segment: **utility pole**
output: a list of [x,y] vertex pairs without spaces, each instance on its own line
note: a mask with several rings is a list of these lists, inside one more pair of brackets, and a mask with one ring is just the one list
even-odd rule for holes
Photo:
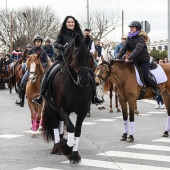
[[168,60],[170,63],[170,29],[169,31],[170,27],[170,1],[168,0]]
[[87,28],[90,28],[89,17],[89,0],[87,0]]
[[10,54],[11,54],[13,50],[13,46],[12,35],[13,37],[12,28],[12,13],[11,11],[10,20]]
[[8,18],[7,5],[7,0],[6,1],[6,39],[5,43],[6,41],[5,47],[6,45],[6,53],[7,55],[8,45],[7,41],[8,35]]
[[124,34],[124,10],[122,10],[122,38]]

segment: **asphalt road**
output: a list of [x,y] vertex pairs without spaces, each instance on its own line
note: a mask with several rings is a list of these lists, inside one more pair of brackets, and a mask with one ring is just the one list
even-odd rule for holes
[[[10,94],[8,90],[1,90],[0,93],[0,170],[77,170],[104,170],[108,169],[119,170],[170,170],[170,138],[162,138],[161,136],[165,129],[167,116],[166,109],[155,109],[156,102],[152,100],[138,101],[138,108],[140,115],[135,117],[135,139],[133,143],[122,142],[120,139],[123,133],[123,122],[121,113],[117,113],[115,109],[113,113],[109,113],[109,109],[108,105],[109,101],[108,95],[105,96],[105,103],[106,109],[100,110],[94,105],[92,106],[91,117],[85,119],[82,130],[79,146],[79,152],[82,158],[81,164],[75,165],[71,165],[64,155],[54,155],[50,154],[51,150],[53,146],[53,142],[48,143],[44,142],[42,134],[38,134],[36,138],[31,138],[30,129],[31,125],[30,114],[27,104],[22,108],[15,105],[15,101],[18,95],[14,93]],[[73,123],[75,119],[75,114],[71,115]]]

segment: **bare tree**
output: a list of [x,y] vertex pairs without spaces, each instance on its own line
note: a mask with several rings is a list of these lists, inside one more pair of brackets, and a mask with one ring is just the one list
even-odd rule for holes
[[[9,39],[10,35],[10,31],[13,31],[12,32],[12,36],[14,47],[19,46],[25,48],[26,44],[31,43],[32,43],[33,37],[37,34],[41,35],[43,38],[48,37],[52,38],[56,38],[54,33],[57,33],[58,29],[60,26],[60,21],[59,17],[55,15],[55,13],[51,8],[47,6],[48,7],[34,7],[30,8],[28,7],[17,10],[12,10],[7,14],[11,14],[6,16],[5,10],[0,10],[0,39],[4,44],[8,43],[7,44],[10,49],[10,43]],[[10,15],[12,15],[12,30],[11,30],[10,26],[11,19]]]
[[[89,23],[90,23],[91,34],[94,40],[95,40],[103,38],[114,30],[116,27],[118,20],[119,17],[118,17],[117,13],[109,10],[97,10],[90,13],[90,19]],[[82,19],[82,23],[83,25],[87,25],[86,19]]]

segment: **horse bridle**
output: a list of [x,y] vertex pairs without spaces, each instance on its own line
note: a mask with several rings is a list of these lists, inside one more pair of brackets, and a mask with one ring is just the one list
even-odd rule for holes
[[[75,84],[81,87],[85,87],[81,85],[80,80],[79,74],[77,74],[77,81],[76,81],[70,71],[70,70],[67,65],[63,52],[61,50],[62,57],[67,70],[72,79]],[[77,72],[77,73],[82,69],[88,69],[89,71],[89,67],[84,67],[80,68]],[[72,53],[73,56],[74,52],[74,51],[78,48],[74,47],[74,49]]]
[[104,62],[102,63],[98,66],[98,67],[102,65],[107,65],[108,69],[109,67],[109,72],[107,74],[105,78],[104,78],[99,74],[95,76],[98,77],[100,81],[100,84],[99,85],[103,84],[109,77],[111,73],[111,66],[109,62]]

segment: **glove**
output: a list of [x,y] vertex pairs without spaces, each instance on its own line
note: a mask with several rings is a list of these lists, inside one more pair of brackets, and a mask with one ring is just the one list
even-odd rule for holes
[[58,49],[62,51],[64,51],[64,49],[65,49],[63,45],[59,45],[59,48]]

